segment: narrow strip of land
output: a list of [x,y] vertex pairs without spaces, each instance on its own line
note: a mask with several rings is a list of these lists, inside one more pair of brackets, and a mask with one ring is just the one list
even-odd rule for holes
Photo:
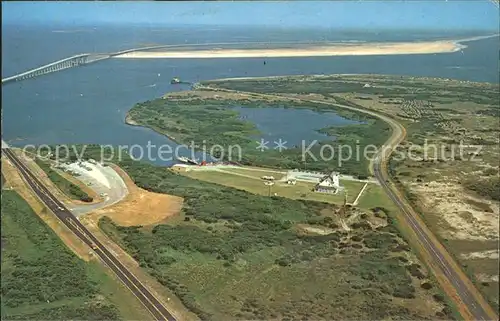
[[144,51],[139,50],[118,55],[114,58],[248,58],[271,57],[302,57],[325,56],[343,56],[366,55],[386,55],[419,54],[446,53],[458,51],[466,47],[466,46],[454,41],[427,41],[425,42],[405,42],[383,43],[336,43],[286,48],[265,48],[243,49],[216,48],[210,49],[184,50]]

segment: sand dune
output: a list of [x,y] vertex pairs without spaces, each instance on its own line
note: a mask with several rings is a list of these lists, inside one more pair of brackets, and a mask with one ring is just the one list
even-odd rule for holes
[[375,43],[341,43],[335,44],[303,46],[295,48],[273,48],[251,49],[226,49],[220,48],[193,50],[186,50],[178,49],[170,51],[164,49],[161,51],[137,51],[116,56],[116,58],[256,58],[279,57],[299,57],[332,56],[378,55],[424,54],[455,52],[467,47],[455,41],[428,41],[426,42]]

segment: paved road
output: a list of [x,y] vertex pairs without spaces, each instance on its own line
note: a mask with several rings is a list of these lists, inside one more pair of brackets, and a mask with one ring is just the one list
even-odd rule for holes
[[[433,234],[412,207],[390,182],[387,170],[387,163],[392,152],[397,146],[406,137],[406,131],[404,127],[392,118],[379,113],[353,107],[336,104],[331,104],[340,107],[354,110],[372,115],[388,123],[393,128],[393,133],[380,152],[373,160],[370,165],[370,169],[379,182],[386,193],[389,197],[402,212],[406,223],[413,231],[426,252],[426,256],[432,258],[430,264],[436,275],[444,275],[446,282],[454,288],[459,298],[455,304],[462,305],[468,310],[468,315],[461,315],[466,319],[481,320],[498,320],[498,316],[458,265],[444,247]],[[319,101],[311,101],[317,103],[326,103]]]
[[428,228],[411,206],[392,184],[387,173],[387,163],[391,151],[405,138],[406,132],[403,126],[392,119],[379,115],[381,119],[389,123],[393,129],[393,134],[391,138],[387,143],[390,148],[378,155],[373,164],[373,173],[380,183],[382,187],[389,197],[399,208],[404,215],[405,223],[410,226],[427,252],[433,259],[432,265],[436,268],[440,270],[455,289],[459,297],[461,302],[467,309],[474,320],[498,320],[498,317],[494,311],[457,264]]
[[2,153],[6,155],[13,165],[17,167],[22,176],[35,193],[50,210],[79,238],[86,244],[91,247],[99,257],[116,275],[125,285],[141,302],[153,316],[156,320],[175,321],[174,317],[152,293],[114,256],[110,252],[103,244],[98,241],[96,237],[89,232],[84,225],[80,223],[72,213],[58,200],[53,195],[17,156],[8,148],[2,148]]
[[[374,116],[388,123],[393,128],[393,133],[380,152],[370,164],[370,170],[380,183],[382,187],[389,197],[401,211],[403,215],[404,222],[414,233],[425,252],[423,256],[433,271],[439,282],[448,295],[453,299],[464,319],[469,320],[499,320],[498,316],[455,261],[422,220],[412,207],[391,183],[387,171],[387,162],[392,152],[406,136],[406,131],[404,127],[392,118],[370,110],[322,101],[296,98],[278,95],[262,94],[251,92],[244,92],[199,85],[197,88],[226,92],[257,95],[266,98],[276,98],[288,100],[294,102],[309,102],[348,109]],[[449,288],[455,290],[451,294]]]

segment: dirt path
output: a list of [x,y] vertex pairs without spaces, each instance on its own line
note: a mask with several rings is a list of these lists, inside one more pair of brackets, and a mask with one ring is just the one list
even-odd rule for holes
[[356,198],[352,204],[354,206],[356,206],[358,204],[359,200],[364,192],[367,186],[368,186],[368,182],[367,184],[366,182],[358,194]]

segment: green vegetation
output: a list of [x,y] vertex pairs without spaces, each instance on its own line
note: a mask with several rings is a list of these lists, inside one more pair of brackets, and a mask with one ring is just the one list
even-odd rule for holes
[[[359,213],[359,218],[350,224],[349,232],[340,229],[337,207],[330,204],[262,196],[191,179],[153,166],[124,160],[119,163],[138,185],[149,190],[183,197],[185,201],[182,215],[154,228],[121,227],[104,218],[100,223],[101,228],[136,258],[145,269],[177,294],[189,308],[205,319],[332,319],[435,318],[434,315],[414,315],[414,296],[433,294],[436,301],[444,301],[427,279],[426,272],[416,262],[391,219],[393,206],[383,198],[380,188],[368,188],[360,203],[361,208],[385,209]],[[446,156],[450,156],[450,146],[459,143],[484,145],[481,163],[467,162],[457,157],[449,161],[438,155],[435,160],[391,162],[391,173],[413,203],[421,204],[424,199],[444,221],[453,212],[437,213],[446,204],[463,203],[462,185],[457,188],[456,196],[443,196],[440,189],[425,184],[452,184],[463,181],[464,173],[484,173],[484,183],[462,184],[477,193],[494,197],[495,173],[482,165],[498,166],[498,141],[498,92],[497,86],[454,81],[390,76],[335,76],[207,82],[209,86],[257,93],[318,94],[326,101],[356,107],[365,107],[396,118],[407,128],[407,140],[401,150],[406,153],[412,144],[434,143],[447,145]],[[320,112],[335,112],[346,118],[362,120],[364,125],[317,129],[324,133],[337,136],[337,144],[352,144],[358,140],[361,149],[367,144],[380,144],[390,135],[387,126],[375,119],[327,105],[310,102],[300,103],[249,95],[228,94],[200,90],[187,95],[178,94],[136,105],[129,113],[130,119],[183,143],[204,143],[208,150],[213,144],[240,145],[243,150],[243,164],[283,168],[307,168],[313,170],[339,170],[337,159],[326,162],[302,161],[299,149],[261,153],[256,151],[253,137],[258,133],[255,125],[241,120],[232,107],[267,108],[305,108]],[[367,176],[367,162],[344,162],[340,172],[348,174]],[[435,317],[447,318],[451,308],[446,305]],[[480,269],[493,261],[482,259],[475,272],[492,272]],[[483,282],[481,288],[498,289],[498,283]],[[488,210],[484,202],[468,203],[472,206]],[[89,151],[89,158],[99,159],[99,152]],[[476,252],[484,249],[482,241],[474,244]],[[461,245],[449,249],[458,257]],[[390,226],[374,227],[387,218]],[[327,230],[329,234],[314,232],[314,228]],[[310,151],[318,156],[320,144]],[[358,210],[353,208],[344,213],[348,216]],[[487,297],[498,302],[497,293]],[[206,98],[216,93],[220,98]],[[441,224],[429,224],[433,228]]]
[[[396,83],[398,77],[383,76],[354,75],[343,77],[344,81],[368,83],[373,87],[383,89],[387,93],[377,94],[360,91],[353,95],[348,92],[333,94],[382,113],[391,115],[405,126],[407,133],[406,140],[398,149],[399,155],[407,156],[402,160],[392,159],[389,164],[390,174],[403,193],[452,254],[488,299],[493,307],[498,307],[498,281],[482,282],[478,280],[498,275],[498,260],[493,258],[475,259],[466,259],[467,253],[484,251],[490,241],[498,242],[498,205],[495,201],[499,201],[498,155],[500,151],[498,142],[500,106],[498,99],[498,86],[494,84],[465,82],[450,80],[403,77]],[[482,150],[465,147],[462,154],[459,146],[480,145]],[[432,150],[432,146],[439,147],[437,151]],[[485,241],[476,241],[479,236]]]
[[[131,177],[137,185],[151,191],[184,197],[183,214],[168,224],[161,224],[151,228],[117,226],[111,220],[104,218],[100,221],[100,228],[122,246],[152,275],[162,284],[174,291],[187,307],[205,320],[264,319],[280,318],[285,319],[355,319],[382,318],[417,319],[434,317],[433,313],[426,315],[417,314],[412,308],[412,299],[417,293],[411,282],[412,278],[403,261],[397,258],[405,241],[392,229],[376,229],[367,224],[353,225],[350,233],[336,228],[331,234],[321,235],[300,232],[297,225],[315,221],[315,226],[333,227],[334,212],[328,216],[323,212],[336,207],[325,203],[261,196],[189,178],[152,165],[125,159],[118,163]],[[100,159],[99,148],[87,147],[84,158]],[[364,235],[372,241],[369,249],[363,245]],[[400,303],[394,303],[393,297],[403,298]],[[431,289],[426,295],[430,298],[433,293]]]
[[36,157],[35,161],[38,166],[46,173],[49,178],[63,193],[71,198],[76,200],[80,200],[86,202],[92,202],[94,199],[85,192],[78,186],[70,182],[59,174],[53,169],[52,169],[48,163]]
[[[493,276],[498,275],[498,259],[482,259],[480,264],[470,259],[465,260],[461,255],[473,251],[483,251],[488,241],[460,240],[460,246],[453,246],[449,235],[480,235],[498,241],[498,225],[496,205],[490,206],[491,200],[499,200],[498,155],[500,151],[498,142],[500,107],[498,99],[498,84],[477,83],[440,79],[376,75],[335,75],[315,77],[300,76],[277,79],[247,79],[234,81],[207,81],[202,84],[212,87],[234,89],[242,91],[269,93],[315,93],[341,104],[354,103],[396,118],[406,127],[407,133],[406,143],[398,148],[408,157],[409,146],[431,144],[444,149],[421,162],[407,157],[402,162],[391,161],[390,173],[413,205],[422,215],[424,219],[435,232],[447,235],[445,244],[448,248],[469,272],[472,279],[486,275]],[[493,306],[498,307],[498,281],[486,282],[476,282],[477,287],[485,292]],[[472,211],[482,211],[485,215],[479,214],[456,217],[452,209],[462,207],[465,199]],[[482,149],[477,156],[475,149],[466,149],[463,155],[458,155],[458,144],[469,145],[481,145]],[[370,190],[360,201],[364,205],[376,200],[369,196]],[[484,198],[484,201],[471,201],[467,194],[476,198]],[[424,156],[424,150],[420,149],[413,155]],[[470,161],[472,155],[475,161]]]
[[100,294],[99,284],[102,278],[107,278],[103,274],[99,273],[79,259],[67,248],[57,236],[32,210],[29,206],[16,192],[3,190],[2,194],[1,215],[2,248],[1,281],[1,307],[2,319],[15,320],[63,320],[74,319],[113,320],[120,319],[119,313],[115,306]]
[[[311,103],[293,103],[282,101],[271,102],[265,101],[236,100],[201,99],[197,98],[183,99],[170,97],[166,99],[159,99],[137,104],[130,110],[128,115],[137,123],[151,128],[170,137],[180,143],[189,145],[193,142],[199,146],[204,145],[208,151],[215,145],[225,146],[225,160],[233,160],[245,165],[264,166],[289,169],[306,167],[310,170],[327,171],[337,170],[347,174],[368,176],[368,161],[362,154],[365,146],[372,144],[381,146],[390,135],[390,128],[383,122],[369,116],[344,110],[333,106]],[[264,153],[256,149],[257,145],[253,137],[259,133],[254,124],[240,119],[239,113],[231,108],[241,106],[252,108],[298,108],[309,109],[319,112],[334,112],[347,118],[366,122],[358,127],[354,125],[317,129],[324,134],[336,136],[336,141],[328,139],[313,146],[309,151],[315,158],[307,154],[304,161],[302,148],[298,146],[280,152],[272,149],[268,150]],[[238,157],[238,150],[235,146],[241,146],[242,159],[233,159]],[[361,152],[359,159],[355,155],[357,147]],[[352,157],[348,156],[349,152],[347,146],[351,146]],[[325,143],[333,147],[324,149]],[[231,152],[233,157],[228,157]],[[319,155],[325,155],[324,159]]]
[[[447,103],[447,99],[480,104],[489,104],[494,106],[498,104],[498,88],[491,84],[482,84],[474,83],[466,84],[435,78],[418,78],[403,76],[379,75],[330,75],[313,77],[309,76],[296,76],[277,78],[262,78],[234,80],[215,80],[205,81],[200,84],[204,85],[241,91],[273,94],[278,93],[308,94],[312,93],[326,95],[349,93],[360,95],[369,95],[381,98],[403,98],[409,100],[428,100],[438,103]],[[498,109],[494,108],[490,111],[498,116]],[[361,100],[370,100],[366,96]]]
[[469,189],[477,193],[482,196],[484,196],[497,201],[500,201],[500,177],[496,176],[497,177],[493,177],[485,179],[470,179],[464,182],[464,186]]
[[[356,150],[359,150],[359,160],[353,160],[344,163],[341,170],[344,173],[348,173],[364,177],[368,175],[369,158],[374,157],[373,154],[367,153],[368,157],[364,157],[363,152],[365,149],[368,151],[373,151],[366,148],[369,145],[377,146],[378,147],[383,145],[391,135],[391,128],[384,122],[375,118],[371,118],[366,124],[357,125],[337,126],[321,129],[320,132],[336,137],[334,144],[336,150],[340,150],[343,152],[342,157],[343,159],[347,159],[352,152],[352,157],[356,158]],[[345,146],[351,147],[351,153],[348,150]],[[365,171],[360,171],[361,168],[365,168]]]
[[238,91],[253,92],[268,94],[286,93],[301,94],[319,94],[328,95],[334,93],[354,92],[358,93],[381,94],[386,93],[385,89],[365,87],[358,82],[347,82],[341,78],[336,79],[323,77],[315,79],[306,77],[307,81],[304,81],[304,77],[298,76],[299,77],[270,78],[266,79],[220,80],[206,81],[200,84],[205,85],[214,86]]
[[[300,199],[341,204],[344,200],[344,196],[342,193],[334,194],[330,194],[314,192],[313,189],[316,183],[298,181],[295,185],[289,185],[285,182],[275,182],[271,189],[263,184],[261,176],[266,175],[259,171],[245,170],[245,167],[241,167],[240,169],[231,171],[230,169],[221,171],[199,170],[194,170],[187,172],[182,172],[182,175],[201,180],[247,191],[255,194],[268,195],[269,190],[273,196],[275,192],[279,196],[294,199]],[[352,203],[365,183],[354,181],[346,181],[342,182],[343,187],[349,191],[349,196],[348,201]],[[278,180],[276,173],[269,173],[267,175],[273,175]]]

